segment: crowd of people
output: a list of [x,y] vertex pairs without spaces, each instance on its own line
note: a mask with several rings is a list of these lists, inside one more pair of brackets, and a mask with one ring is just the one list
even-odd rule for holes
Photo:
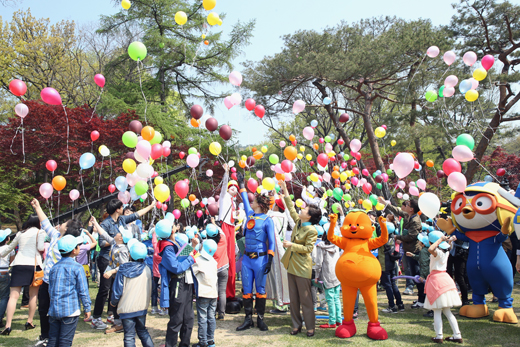
[[[36,346],[71,346],[80,317],[94,329],[109,333],[124,332],[124,346],[135,346],[136,334],[144,347],[154,346],[146,325],[146,318],[151,305],[150,314],[169,315],[164,346],[190,346],[195,319],[193,301],[195,297],[198,329],[196,347],[215,347],[216,320],[224,320],[227,313],[245,312],[244,322],[235,329],[240,331],[256,327],[252,316],[257,315],[256,325],[261,332],[269,329],[265,316],[267,299],[272,299],[272,314],[290,314],[292,324],[291,335],[300,334],[304,324],[309,338],[315,335],[317,314],[328,320],[320,329],[339,328],[357,318],[359,291],[355,300],[352,317],[344,317],[341,297],[343,292],[336,266],[344,251],[337,241],[342,236],[346,213],[340,208],[339,225],[335,226],[337,215],[328,216],[322,188],[303,189],[302,196],[306,206],[297,210],[283,181],[278,182],[282,190],[276,194],[258,194],[251,203],[240,172],[237,181],[229,181],[229,167],[223,166],[226,170],[219,202],[219,215],[200,218],[196,225],[186,226],[170,217],[144,225],[140,220],[154,208],[154,203],[138,211],[116,199],[109,201],[100,223],[92,216],[85,225],[75,218],[54,227],[36,199],[31,202],[34,212],[14,236],[9,229],[0,231],[0,316],[3,336],[11,334],[13,318],[22,291],[27,298],[28,312],[25,330],[40,328],[40,336]],[[470,305],[468,273],[465,268],[469,250],[468,242],[445,234],[437,228],[437,221],[421,214],[417,200],[412,199],[397,207],[380,198],[384,211],[366,211],[374,230],[371,237],[385,241],[382,246],[371,251],[381,266],[379,287],[388,297],[381,313],[392,314],[406,310],[401,295],[418,295],[410,309],[425,309],[424,316],[433,318],[436,336],[432,340],[438,343],[445,341],[462,343],[462,335],[451,307]],[[514,275],[518,240],[513,232],[504,244]],[[453,334],[444,340],[442,329],[442,312],[448,320]],[[97,294],[93,304],[89,294],[89,280],[97,283]],[[395,277],[406,277],[406,288],[401,294]],[[235,280],[242,280],[241,301],[236,295]],[[39,325],[32,321],[38,307]],[[361,226],[349,224],[353,234]]]

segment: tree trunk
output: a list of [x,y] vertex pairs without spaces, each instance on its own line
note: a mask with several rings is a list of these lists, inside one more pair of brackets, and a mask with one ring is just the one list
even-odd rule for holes
[[22,222],[20,216],[20,211],[18,207],[19,206],[15,206],[13,210],[13,212],[15,219],[14,221],[18,231],[20,231],[22,228]]

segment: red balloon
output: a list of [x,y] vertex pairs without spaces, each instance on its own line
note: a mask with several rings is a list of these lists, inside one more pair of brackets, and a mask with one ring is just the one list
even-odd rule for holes
[[250,178],[247,183],[247,186],[250,191],[254,193],[256,191],[258,187],[258,183],[255,179],[251,178]]
[[62,105],[62,100],[60,94],[55,89],[50,87],[47,87],[42,90],[40,94],[43,101],[48,104],[53,105]]
[[[171,199],[171,195],[169,195],[167,199],[166,198],[165,202],[169,202]],[[154,173],[156,173],[155,171]]]
[[442,167],[445,174],[448,176],[452,173],[455,172],[461,172],[461,167],[460,163],[456,160],[452,158],[450,158],[445,160]]
[[27,90],[27,86],[26,85],[23,81],[17,79],[13,79],[9,84],[9,90],[16,96],[21,96],[25,94]]
[[191,107],[190,112],[191,116],[195,119],[200,119],[203,115],[203,108],[199,105],[195,105]]
[[218,163],[220,162],[216,161],[214,162],[214,166],[216,166],[220,164]]
[[129,130],[132,131],[137,134],[141,134],[141,133],[143,126],[141,122],[137,120],[134,120],[129,123]]
[[161,202],[157,201],[156,203],[156,207],[157,209],[161,209],[163,205]]
[[501,168],[497,169],[497,173],[496,171],[497,176],[504,176],[506,174],[506,170],[504,168]]
[[183,159],[185,156],[186,155],[185,152],[180,152],[179,155],[180,159]]
[[245,106],[248,111],[253,111],[251,110],[255,109],[256,104],[255,100],[250,98],[245,101]]
[[420,166],[419,162],[415,161],[414,164],[414,169],[419,169],[420,167]]
[[114,193],[116,189],[115,185],[114,184],[110,184],[108,187],[108,189],[110,193]]
[[151,149],[151,153],[150,155],[153,160],[155,160],[161,157],[163,153],[163,148],[161,144],[154,144]]
[[363,190],[366,194],[370,194],[372,190],[372,185],[369,183],[365,183],[362,188]]
[[309,163],[311,167],[315,164],[314,161],[310,161]]
[[218,127],[218,121],[213,117],[209,117],[211,118],[207,119],[205,125],[208,131],[209,130],[211,132],[215,131]]
[[184,181],[178,181],[175,185],[174,189],[175,189],[176,194],[182,199],[184,199],[188,193],[189,189],[189,188],[188,184]]
[[333,157],[330,157],[331,162],[332,161],[336,161],[336,157],[335,156],[331,156]]
[[354,155],[354,157],[358,160],[362,159],[361,158],[361,153],[360,152],[356,152]]
[[255,115],[259,117],[259,118],[263,118],[265,114],[265,108],[261,105],[259,105],[255,107],[254,110]]
[[344,143],[344,141],[341,137],[339,140],[338,138],[338,143],[339,145],[343,145]]
[[165,211],[167,211],[168,207],[168,205],[167,204],[163,204],[162,206],[162,210]]
[[[158,172],[156,171],[154,171],[152,175],[152,178],[154,178],[158,176]],[[168,199],[165,201],[169,201],[169,197]]]
[[344,113],[340,115],[339,120],[341,123],[345,123],[345,122],[349,121],[349,115],[346,113]]
[[231,176],[231,177],[233,180],[237,180],[237,176],[236,173],[232,173]]
[[49,160],[46,162],[46,166],[47,170],[51,171],[51,172],[55,171],[57,167],[57,163],[53,160]]
[[217,215],[219,211],[219,207],[217,203],[212,203],[214,204],[208,204],[207,209],[207,210],[211,216],[215,216]]
[[355,175],[358,175],[359,173],[359,168],[355,167],[352,169],[352,170]]
[[232,136],[232,131],[231,127],[227,125],[223,125],[220,129],[219,132],[219,136],[220,134],[221,138],[225,140],[225,141],[229,140]]
[[165,157],[168,157],[171,153],[171,148],[167,147],[163,147],[163,154],[161,154]]
[[444,171],[442,170],[438,170],[436,174],[439,179],[443,178],[445,175]]
[[96,141],[99,137],[100,135],[98,131],[95,130],[91,132],[90,136],[92,141]]
[[251,167],[255,165],[256,160],[253,156],[249,156],[246,161],[247,166]]
[[357,165],[357,161],[354,159],[353,159],[348,163],[352,166],[356,166]]
[[235,167],[232,167],[231,170],[232,173],[236,173],[237,171]]
[[289,173],[293,171],[294,166],[292,162],[286,159],[287,160],[283,160],[281,164],[281,167],[284,172]]
[[328,156],[324,153],[322,153],[318,155],[317,160],[319,165],[323,167],[325,167],[327,164],[329,160]]

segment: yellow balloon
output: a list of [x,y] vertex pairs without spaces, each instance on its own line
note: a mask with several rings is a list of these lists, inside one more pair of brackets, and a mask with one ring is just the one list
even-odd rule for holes
[[300,148],[299,148],[301,152],[305,152],[305,147],[304,146],[300,146]]
[[162,203],[163,202],[168,198],[170,194],[170,190],[168,186],[164,184],[158,184],[154,189],[154,195],[156,199]]
[[378,127],[375,129],[375,133],[376,137],[381,138],[385,136],[386,134],[386,130],[382,127]]
[[297,199],[295,203],[297,207],[300,207],[300,209],[303,205],[303,201],[301,199]]
[[347,183],[347,184],[344,185],[344,186],[347,191],[351,189],[351,185]]
[[300,161],[303,157],[303,154],[299,153],[298,152],[297,157]]
[[131,174],[136,171],[136,164],[134,160],[129,158],[124,160],[122,166],[125,172]]
[[340,178],[341,182],[345,182],[348,178],[348,174],[346,172],[342,172],[340,175]]
[[396,141],[394,140],[391,141],[391,146],[395,146],[396,145]]
[[263,189],[264,191],[264,187],[261,185],[257,187],[257,193],[260,194]]
[[246,161],[247,159],[248,158],[244,155],[242,155],[241,158],[242,161]]
[[203,38],[201,39],[203,39],[207,38],[206,37],[205,33],[204,35],[203,33],[201,37]]
[[208,11],[213,9],[216,5],[216,0],[203,0],[203,5],[204,9]]
[[378,202],[375,207],[376,207],[376,210],[381,211],[384,209],[385,205],[381,203]]
[[272,178],[268,177],[266,178],[264,178],[262,182],[262,186],[268,191],[270,191],[274,189],[275,187],[275,182]]
[[218,156],[221,152],[222,148],[220,144],[218,142],[214,142],[210,144],[209,149],[210,153],[216,156]]
[[312,160],[312,155],[308,154],[307,153],[306,158],[309,162],[310,161]]
[[310,176],[311,181],[316,182],[320,181],[319,180],[319,176],[316,173],[312,173]]
[[363,200],[362,204],[363,208],[365,208],[367,210],[371,210],[373,205],[372,204],[370,200],[366,199],[364,200]]
[[478,99],[479,95],[479,93],[475,90],[470,90],[466,92],[465,97],[467,101],[472,102],[476,101]]
[[261,148],[261,152],[264,153],[266,153],[268,149],[266,146],[262,146]]
[[355,207],[355,203],[354,202],[350,202],[350,204],[351,208]]
[[328,153],[328,157],[332,157],[337,154],[333,151],[332,151]]
[[207,19],[208,23],[212,26],[219,24],[219,21],[220,19],[218,14],[214,12],[211,12],[207,17]]
[[219,18],[218,21],[218,23],[216,23],[220,26],[221,26],[223,22],[222,19]]
[[175,17],[174,18],[176,23],[180,25],[184,25],[187,22],[188,18],[185,12],[182,11],[178,11],[175,15]]
[[477,68],[473,73],[473,78],[474,78],[478,81],[480,81],[484,80],[487,76],[487,71],[483,68]]
[[131,2],[128,0],[122,0],[121,5],[123,9],[128,10],[131,6]]
[[158,176],[154,179],[155,186],[156,185],[164,184],[163,183],[164,181],[162,177]]

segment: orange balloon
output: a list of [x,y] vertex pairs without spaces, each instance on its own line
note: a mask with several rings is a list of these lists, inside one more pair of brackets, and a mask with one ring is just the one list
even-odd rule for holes
[[141,135],[144,140],[150,141],[154,138],[155,132],[155,130],[150,126],[146,126],[142,128]]
[[434,166],[434,162],[431,160],[427,160],[426,164],[428,167],[432,167]]
[[193,117],[190,121],[190,123],[193,127],[198,128],[200,125],[200,120],[198,120],[194,118]]
[[286,158],[287,159],[292,161],[293,160],[297,158],[297,151],[294,147],[290,146],[287,146],[284,151],[284,155]]
[[290,135],[289,140],[292,142],[296,140],[296,139],[294,135]]
[[239,165],[241,168],[245,168],[246,164],[246,162],[242,160],[239,161]]
[[276,179],[280,181],[280,180],[284,181],[285,179],[285,175],[283,174],[276,173],[278,174],[275,175]]
[[66,185],[66,180],[63,176],[59,175],[53,178],[52,183],[53,188],[57,190],[58,191],[60,191],[64,189]]
[[358,200],[358,204],[362,205],[363,201],[364,200],[360,199]]
[[205,40],[204,43],[205,45],[209,45],[209,41],[207,40]]
[[339,171],[339,167],[338,166],[334,166],[333,169],[333,171]]
[[254,154],[257,150],[257,148],[255,147],[254,148],[253,146],[252,151]]
[[253,157],[257,160],[261,159],[262,157],[263,159],[263,153],[259,151],[255,151],[253,155]]
[[338,171],[333,171],[331,175],[333,177],[331,178],[337,179],[341,176],[340,175]]
[[317,150],[319,149],[319,145],[315,143],[313,146],[314,149]]
[[196,198],[197,197],[193,194],[191,194],[190,196],[189,194],[189,199],[190,201],[194,201]]

